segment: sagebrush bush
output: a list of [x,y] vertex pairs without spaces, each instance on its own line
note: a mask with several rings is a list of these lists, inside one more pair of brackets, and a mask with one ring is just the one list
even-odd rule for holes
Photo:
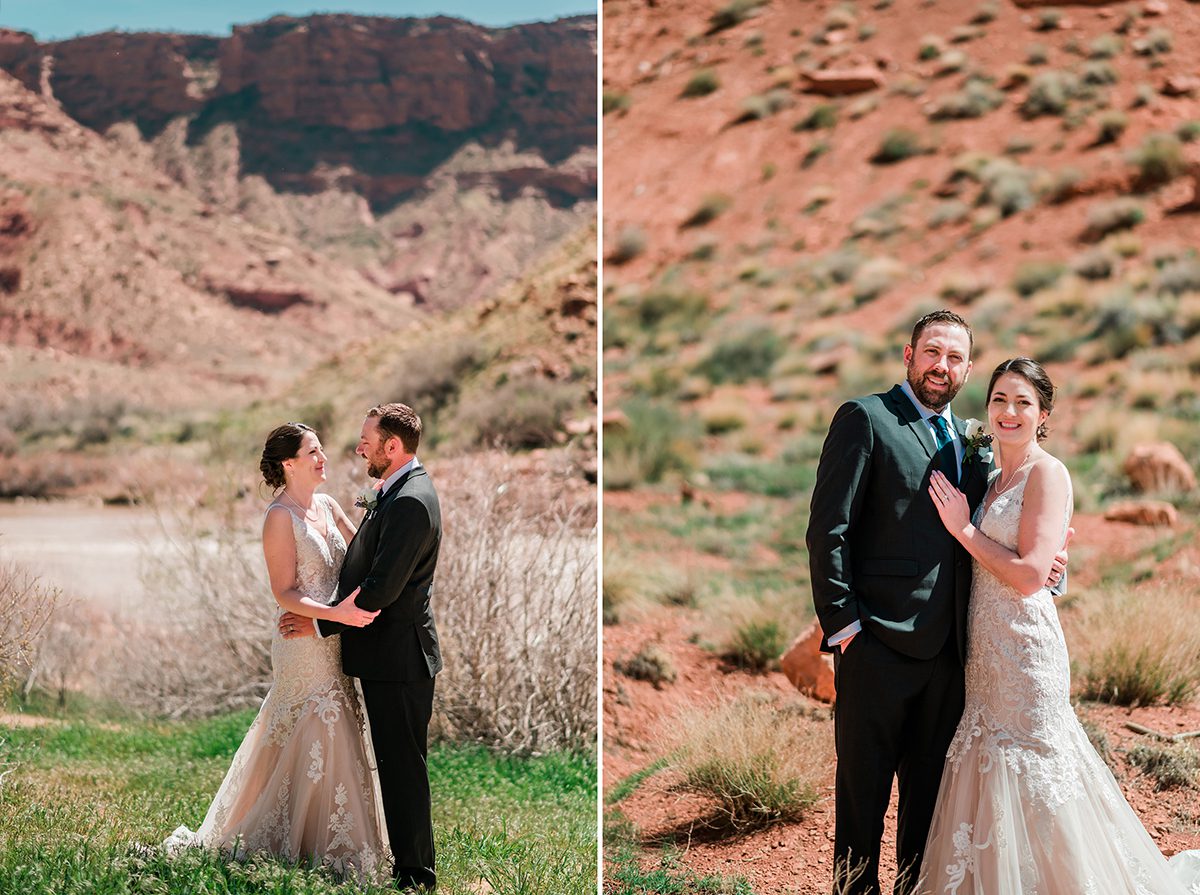
[[1112,252],[1102,247],[1096,247],[1085,252],[1075,258],[1072,262],[1071,267],[1072,271],[1082,278],[1090,280],[1100,280],[1110,278],[1116,266],[1116,260]]
[[1122,48],[1122,41],[1116,34],[1102,34],[1093,40],[1089,47],[1089,57],[1093,59],[1110,59],[1119,55]]
[[1139,186],[1143,189],[1150,189],[1167,183],[1184,173],[1186,166],[1181,142],[1177,136],[1167,133],[1151,133],[1146,136],[1140,145],[1129,153],[1128,161],[1137,168]]
[[664,683],[673,683],[678,676],[670,657],[659,644],[651,643],[644,646],[631,657],[614,661],[614,670],[630,678],[651,683],[656,689],[660,689]]
[[1053,285],[1066,271],[1065,266],[1058,262],[1052,261],[1031,261],[1022,263],[1015,272],[1012,284],[1014,290],[1023,297],[1028,297]]
[[1085,63],[1080,70],[1080,76],[1083,83],[1094,86],[1103,86],[1117,83],[1119,78],[1116,68],[1107,61],[1098,60]]
[[728,332],[711,350],[707,356],[697,367],[697,371],[715,383],[744,383],[751,380],[767,378],[775,361],[784,353],[786,342],[769,323],[750,320],[733,327]]
[[831,103],[820,103],[815,106],[802,118],[795,124],[794,129],[798,131],[808,130],[831,129],[836,126],[838,118],[838,107]]
[[1108,110],[1099,115],[1098,124],[1097,143],[1102,144],[1116,142],[1124,133],[1128,125],[1128,116],[1123,112],[1116,110]]
[[647,245],[647,240],[645,232],[642,228],[635,226],[624,227],[618,234],[615,245],[607,260],[612,263],[618,265],[625,264],[644,253]]
[[1200,292],[1200,259],[1193,257],[1188,257],[1173,261],[1163,266],[1158,275],[1157,286],[1158,291],[1178,296],[1183,294]]
[[1137,55],[1152,57],[1169,53],[1173,47],[1173,39],[1172,34],[1167,28],[1154,28],[1143,37],[1135,40],[1131,46]]
[[926,113],[931,120],[964,119],[980,117],[1002,105],[1004,101],[1004,94],[989,83],[979,78],[970,78],[962,89],[942,97],[933,104]]
[[61,595],[57,589],[44,584],[32,574],[6,560],[0,562],[0,698],[4,697],[30,673],[40,647],[39,638]]
[[1079,95],[1080,87],[1078,78],[1069,72],[1055,71],[1047,71],[1037,74],[1031,84],[1025,100],[1020,107],[1023,114],[1029,118],[1045,115],[1061,115],[1067,111],[1071,100]]
[[747,830],[796,819],[817,802],[820,790],[829,782],[833,765],[833,740],[828,722],[814,721],[798,702],[790,703],[767,695],[746,694],[733,702],[685,710],[671,727],[679,733],[671,742],[670,766],[681,775],[680,789],[697,792],[715,801],[715,809],[710,824],[733,830]]
[[1127,754],[1128,763],[1153,780],[1156,791],[1179,788],[1197,788],[1197,776],[1200,771],[1200,755],[1184,743],[1169,745],[1152,745],[1139,743],[1130,748]]
[[683,90],[681,95],[688,98],[708,96],[720,88],[720,80],[714,68],[700,68],[690,77]]
[[709,33],[712,34],[735,26],[750,18],[762,4],[764,0],[732,0],[709,17]]
[[728,194],[714,192],[706,195],[693,213],[683,222],[682,227],[686,228],[702,226],[711,222],[728,209],[732,203],[732,199]]
[[793,102],[790,91],[784,88],[776,88],[764,94],[753,95],[743,100],[740,113],[735,120],[735,123],[765,119],[790,106]]
[[607,115],[614,112],[627,112],[631,105],[631,98],[628,93],[604,89],[602,96],[602,114]]
[[918,133],[906,128],[892,128],[885,133],[879,146],[870,160],[878,164],[886,164],[895,163],[912,157],[921,154],[926,151]]
[[580,412],[585,402],[586,385],[534,376],[527,376],[507,380],[492,388],[474,391],[462,398],[454,410],[449,428],[456,433],[454,442],[461,447],[532,449],[553,445],[572,412]]
[[877,298],[897,283],[904,276],[906,269],[902,263],[890,257],[880,257],[870,259],[858,269],[851,283],[851,293],[855,304],[862,304]]
[[1088,210],[1085,237],[1100,238],[1116,231],[1129,229],[1143,222],[1145,218],[1144,210],[1137,201],[1129,198],[1122,198],[1094,203]]
[[927,219],[927,224],[932,230],[944,225],[960,223],[968,217],[970,208],[967,204],[959,200],[945,200],[939,202],[934,206]]
[[1060,9],[1048,8],[1037,11],[1035,30],[1040,31],[1048,31],[1058,29],[1062,23],[1063,15]]

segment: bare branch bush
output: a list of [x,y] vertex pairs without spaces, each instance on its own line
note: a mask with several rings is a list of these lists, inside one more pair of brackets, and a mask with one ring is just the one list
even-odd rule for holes
[[58,590],[43,584],[36,576],[10,561],[0,561],[0,695],[7,693],[20,682],[34,659],[35,644],[53,612],[60,595]]
[[519,483],[517,466],[501,454],[457,469],[458,474],[438,480],[445,528],[433,603],[446,665],[436,689],[435,714],[442,735],[461,741],[473,741],[514,753],[530,754],[565,748],[592,748],[596,733],[596,534],[590,510],[528,482]]

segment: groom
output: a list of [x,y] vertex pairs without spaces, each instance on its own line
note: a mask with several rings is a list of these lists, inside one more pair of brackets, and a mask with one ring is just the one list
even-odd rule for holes
[[[347,550],[338,585],[339,601],[361,586],[356,602],[360,608],[382,611],[369,626],[354,629],[329,621],[318,622],[318,636],[342,635],[342,668],[347,675],[360,678],[378,769],[384,816],[395,863],[393,875],[400,888],[436,887],[430,792],[426,763],[427,733],[433,705],[434,677],[443,667],[430,602],[441,537],[441,519],[438,499],[430,478],[415,456],[422,430],[421,418],[407,405],[394,403],[373,407],[364,420],[356,453],[366,459],[368,476],[383,480],[374,506],[369,509]],[[296,637],[313,633],[312,620],[288,613],[280,621],[281,632],[293,625]]]
[[[895,775],[899,782],[896,895],[908,895],[916,882],[941,778],[945,755],[963,710],[967,612],[971,575],[970,559],[944,527],[928,493],[931,471],[940,470],[966,495],[973,511],[986,492],[989,467],[977,451],[967,453],[964,422],[950,413],[950,402],[969,379],[973,334],[963,317],[942,309],[918,319],[904,351],[905,381],[888,392],[851,400],[836,412],[823,447],[814,488],[807,536],[814,603],[824,635],[823,650],[834,652],[836,689],[835,884],[851,895],[879,892],[878,865],[885,816]],[[1057,582],[1066,554],[1060,552],[1050,583]]]

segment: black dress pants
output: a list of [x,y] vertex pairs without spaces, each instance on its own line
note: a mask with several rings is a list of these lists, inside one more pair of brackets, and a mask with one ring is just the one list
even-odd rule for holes
[[916,883],[948,748],[962,714],[964,702],[964,673],[953,634],[939,654],[928,660],[915,659],[896,652],[863,629],[843,655],[835,655],[836,706],[835,711],[835,740],[837,755],[835,807],[835,891],[849,895],[879,894],[878,867],[885,818],[895,776],[899,783],[897,846],[898,872],[894,895],[909,895]]
[[431,802],[427,766],[427,737],[433,702],[434,678],[425,680],[401,682],[360,679],[376,757],[386,826],[395,862],[393,876],[399,887],[425,888],[431,891],[436,887],[435,858],[431,816]]

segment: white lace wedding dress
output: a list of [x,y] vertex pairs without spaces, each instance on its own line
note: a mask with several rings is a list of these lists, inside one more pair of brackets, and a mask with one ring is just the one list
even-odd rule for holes
[[[179,827],[164,844],[170,852],[189,846],[219,848],[239,857],[260,851],[305,864],[324,865],[361,880],[384,881],[390,878],[391,861],[378,795],[378,785],[361,703],[352,681],[340,671],[340,637],[283,639],[276,628],[272,638],[273,685],[241,745],[198,831]],[[326,535],[292,513],[297,558],[298,591],[325,604],[333,599],[346,546],[324,495],[316,495],[324,507]]]
[[[919,892],[989,895],[1179,895],[1200,891],[1197,874],[1185,882],[1187,854],[1170,866],[1124,798],[1111,772],[1092,747],[1071,706],[1068,653],[1049,589],[1024,597],[975,562],[970,602],[965,710],[948,753],[918,886]],[[1026,477],[976,511],[975,524],[990,538],[1015,550]]]

